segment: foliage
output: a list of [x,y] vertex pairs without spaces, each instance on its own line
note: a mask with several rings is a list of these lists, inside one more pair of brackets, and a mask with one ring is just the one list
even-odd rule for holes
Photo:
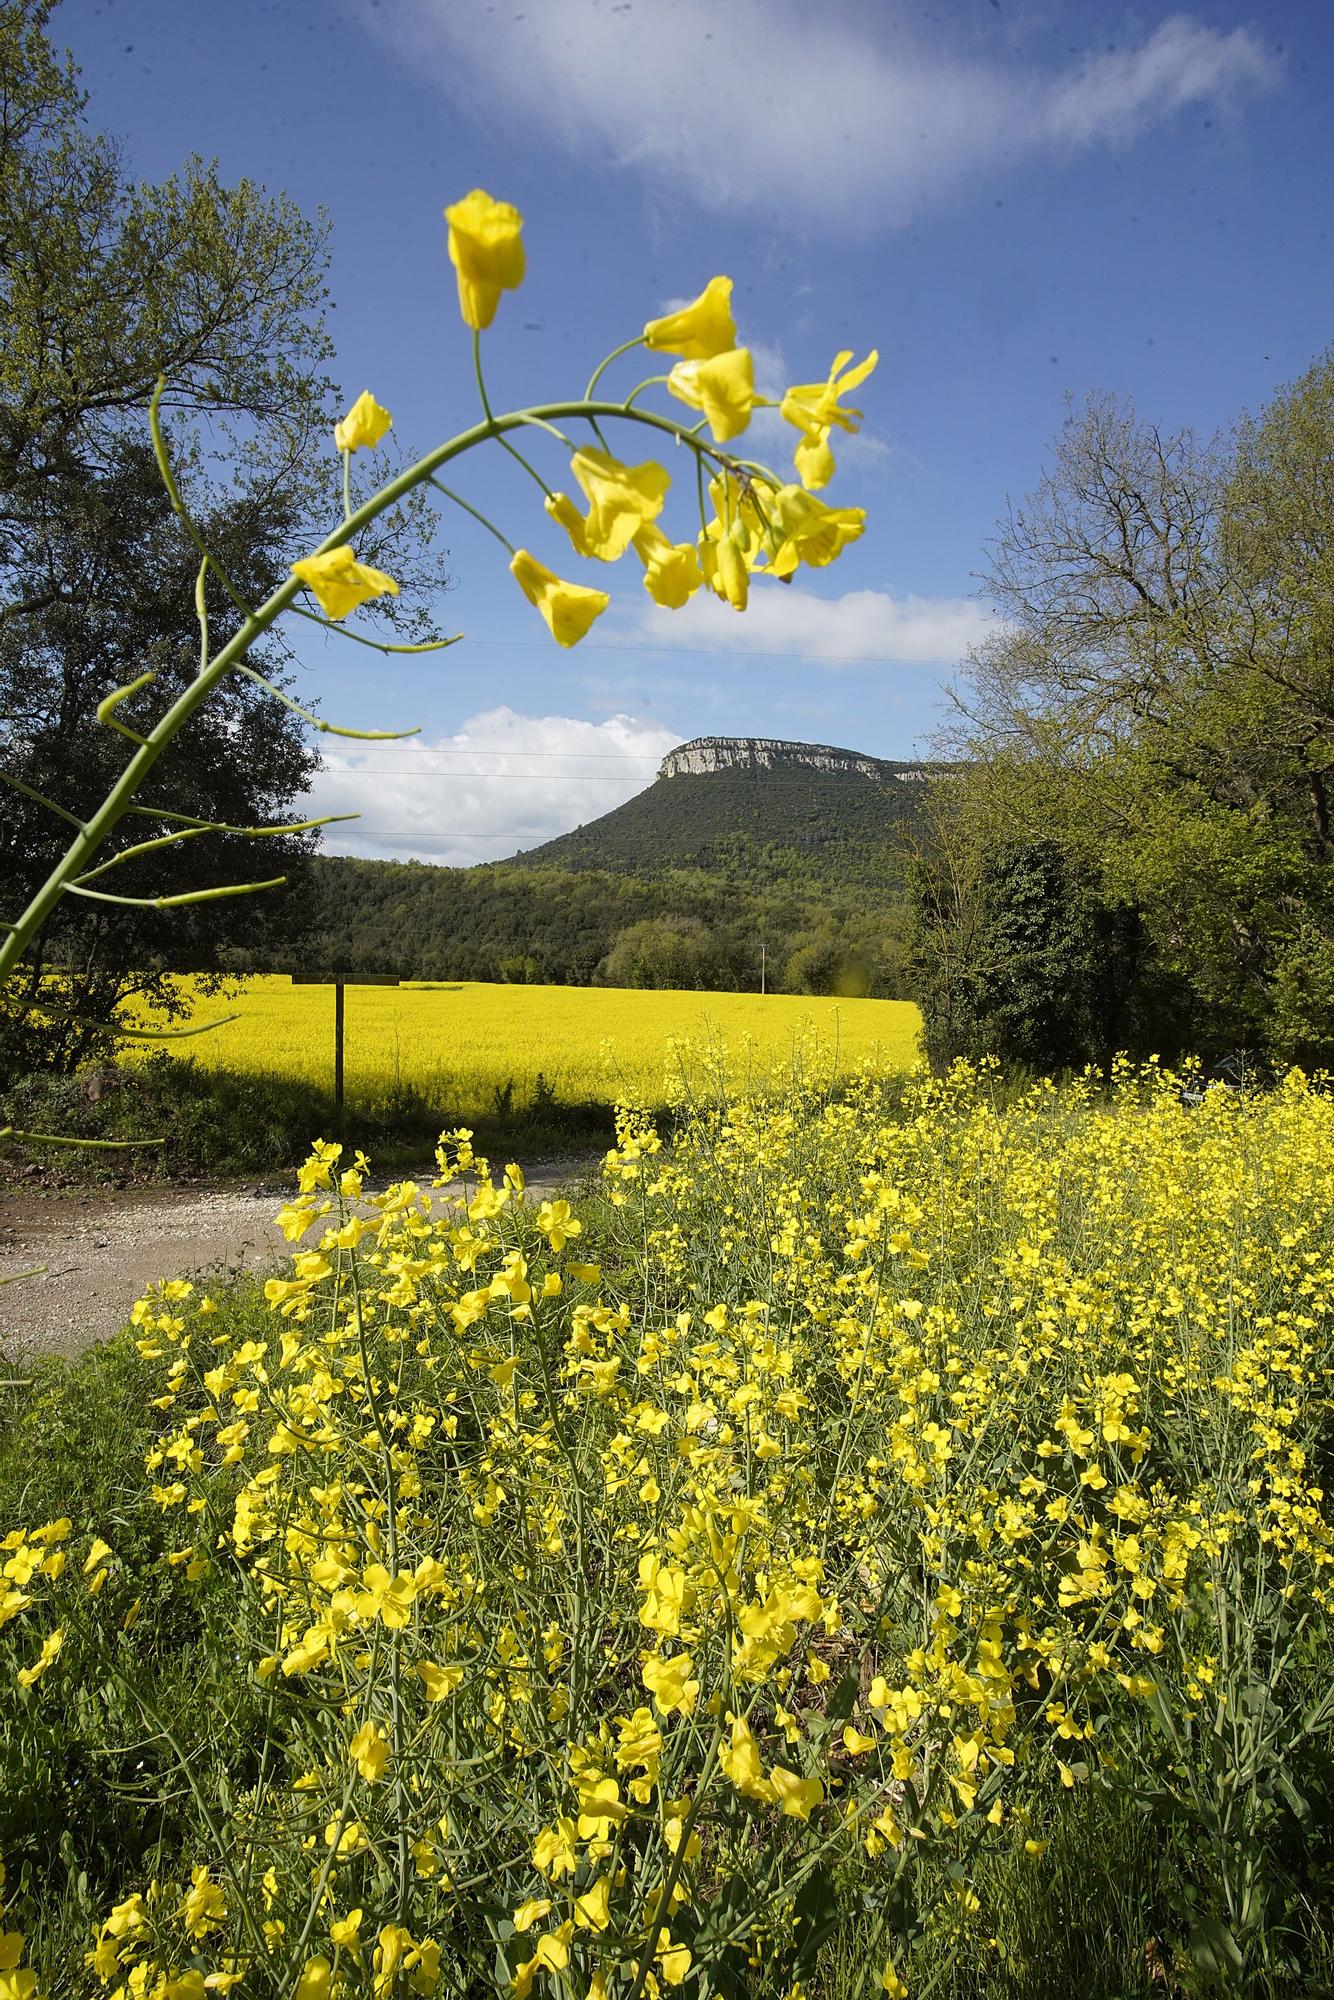
[[525,864],[652,877],[668,870],[697,868],[752,887],[773,885],[805,892],[817,886],[846,890],[854,882],[881,895],[892,890],[902,876],[903,835],[914,831],[924,780],[897,776],[889,765],[880,778],[782,763],[770,767],[721,769],[662,778],[609,814],[526,853]]
[[874,868],[860,887],[854,866],[836,880],[768,878],[766,854],[749,851],[743,867],[663,869],[649,874],[533,865],[529,859],[467,868],[317,857],[311,867],[306,925],[295,951],[270,941],[225,954],[235,970],[290,972],[296,955],[310,967],[395,973],[409,979],[473,979],[489,977],[548,984],[637,983],[608,967],[612,952],[637,925],[672,926],[704,938],[676,983],[717,990],[758,991],[761,981],[763,944],[769,990],[783,984],[783,969],[797,947],[828,940],[833,965],[856,959],[869,967],[870,993],[891,998],[904,995],[902,902],[895,890],[874,891]]
[[[1197,1047],[1252,1049],[1273,1062],[1326,1063],[1334,1049],[1334,863],[1327,781],[1334,726],[1329,636],[1334,615],[1334,555],[1329,487],[1334,456],[1334,350],[1262,415],[1208,449],[1184,431],[1170,437],[1107,398],[1071,415],[1038,490],[1001,521],[988,583],[1007,624],[972,659],[966,739],[985,766],[983,781],[949,781],[979,826],[951,825],[977,851],[984,824],[1014,843],[1055,842],[1089,909],[1128,912],[1146,987],[1131,994],[1141,1050],[1157,1047],[1163,995]],[[1116,992],[1091,1039],[1094,1047],[1116,1036]],[[951,935],[956,966],[968,955],[958,930]]]
[[[244,604],[268,597],[335,487],[309,449],[329,420],[325,225],[247,182],[225,188],[214,166],[195,159],[160,186],[135,184],[114,141],[87,128],[76,70],[51,49],[42,0],[8,0],[0,9],[0,326],[0,767],[11,808],[1,835],[9,919],[33,899],[69,844],[69,825],[107,791],[124,760],[124,737],[99,725],[99,703],[148,670],[158,699],[175,700],[198,672],[199,637],[192,605],[198,559],[182,535],[143,428],[144,407],[160,375],[171,379],[161,407],[217,568],[232,586],[212,606],[212,638],[224,644],[241,628]],[[245,901],[173,918],[145,905],[67,900],[37,940],[24,983],[9,986],[0,1020],[0,1063],[10,1074],[35,1066],[67,1070],[110,1041],[104,1029],[121,1000],[145,991],[165,1004],[164,946],[200,972],[271,929],[291,935],[303,905],[296,884],[273,908]],[[153,787],[160,834],[174,812],[243,827],[282,819],[316,767],[296,716],[238,675],[197,722],[173,767]],[[173,895],[218,888],[236,870],[236,839],[185,842],[125,871],[125,892]],[[47,963],[71,969],[65,1015],[36,1018],[26,1010]],[[270,873],[299,873],[310,838],[291,834],[270,844]],[[411,519],[393,537],[397,557],[419,581],[431,574]],[[283,682],[282,653],[271,643],[254,661]],[[217,474],[220,440],[236,447],[231,479]]]
[[[105,1681],[182,1771],[150,1852],[112,1850],[87,1833],[118,1783],[119,1743],[84,1741],[84,1792],[19,1830],[11,1921],[63,1993],[192,1991],[237,1972],[253,1994],[409,1992],[860,1995],[882,1965],[888,1992],[1295,1995],[1330,1969],[1320,1928],[1333,1869],[1327,1367],[1334,1279],[1331,1103],[1295,1076],[1269,1098],[1212,1089],[1191,1109],[1177,1077],[1122,1071],[1110,1095],[1041,1085],[999,1111],[978,1074],[961,1068],[886,1119],[874,1086],[836,1102],[813,1080],[698,1102],[670,1160],[642,1121],[624,1116],[601,1204],[527,1203],[517,1169],[495,1181],[455,1134],[439,1166],[474,1177],[465,1213],[406,1183],[374,1197],[333,1147],[316,1147],[281,1218],[295,1256],[266,1287],[267,1319],[171,1283],[134,1308],[139,1356],[156,1377],[142,1491],[116,1518],[64,1505],[48,1474],[11,1504],[5,1629],[10,1742],[37,1740],[61,1770],[79,1729],[75,1689]],[[184,1711],[128,1671],[122,1626],[161,1589],[206,1671]]]
[[984,819],[971,817],[966,793],[936,810],[949,816],[950,850],[923,848],[914,863],[915,935],[909,975],[924,1015],[924,1051],[939,1069],[960,1057],[979,1059],[990,1054],[1023,1072],[1049,1072],[1108,1064],[1120,1050],[1178,1054],[1199,1040],[1199,1023],[1188,1016],[1178,991],[1155,970],[1152,947],[1137,911],[1108,904],[1057,840],[1007,840]]
[[[158,696],[174,699],[197,672],[197,639],[182,622],[197,565],[172,516],[149,446],[127,439],[112,446],[98,476],[66,476],[53,494],[41,554],[26,580],[41,596],[23,615],[0,616],[0,740],[7,774],[75,816],[115,778],[124,741],[92,724],[101,699],[149,668]],[[94,1024],[111,1020],[120,1003],[141,996],[170,1009],[175,988],[165,973],[164,955],[201,973],[219,965],[221,952],[290,936],[300,924],[302,873],[313,836],[293,833],[270,842],[269,865],[290,879],[272,898],[237,898],[225,923],[212,903],[164,913],[149,902],[66,905],[53,919],[0,1011],[0,1061],[11,1073],[38,1068],[70,1069],[109,1042]],[[298,720],[250,682],[237,678],[199,720],[185,756],[168,768],[155,790],[160,810],[242,826],[277,821],[306,790],[317,763]],[[285,519],[279,501],[223,505],[201,525],[236,586],[247,597],[264,597],[284,573]],[[13,793],[3,842],[10,907],[26,904],[54,868],[67,841],[68,826],[28,795]],[[121,870],[125,892],[179,894],[228,882],[238,866],[239,838],[224,836],[153,854]],[[34,1016],[30,1004],[42,987],[48,964],[69,968],[61,1015]],[[214,636],[226,640],[242,622],[234,606],[225,602],[214,615]]]

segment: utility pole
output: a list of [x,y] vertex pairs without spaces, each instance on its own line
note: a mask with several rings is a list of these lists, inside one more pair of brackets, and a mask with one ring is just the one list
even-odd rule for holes
[[763,997],[766,993],[767,985],[767,943],[762,939],[761,944],[761,993]]

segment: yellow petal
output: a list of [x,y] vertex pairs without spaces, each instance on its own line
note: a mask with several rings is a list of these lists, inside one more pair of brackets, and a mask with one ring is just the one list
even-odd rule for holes
[[584,637],[597,617],[605,611],[610,601],[606,593],[566,582],[556,576],[527,551],[519,549],[510,562],[511,572],[529,600],[539,611],[558,644],[568,649]]
[[818,491],[828,484],[835,471],[834,457],[829,444],[828,428],[822,427],[815,431],[804,434],[794,451],[794,465],[803,484],[809,490]]
[[589,546],[586,531],[586,519],[566,494],[560,492],[548,495],[544,503],[547,514],[564,529],[576,553],[584,558],[592,558],[594,552]]
[[292,570],[310,589],[329,618],[337,622],[362,603],[385,594],[397,595],[399,587],[395,579],[372,567],[358,562],[350,548],[345,545],[333,550],[312,555],[291,565]]
[[495,200],[481,189],[476,189],[444,210],[448,226],[448,254],[457,272],[461,313],[466,325],[481,331],[491,324],[502,289],[516,289],[524,279],[525,263],[521,236],[522,218],[513,205]]
[[730,307],[732,279],[716,275],[697,299],[684,308],[651,321],[644,327],[644,345],[651,349],[676,353],[684,359],[707,359],[735,347],[735,328]]

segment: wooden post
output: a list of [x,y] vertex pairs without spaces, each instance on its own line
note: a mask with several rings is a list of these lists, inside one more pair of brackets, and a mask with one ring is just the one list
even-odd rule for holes
[[335,1058],[334,1087],[337,1136],[341,1140],[343,1136],[344,1086],[345,982],[338,978],[335,982]]
[[334,1092],[338,1139],[343,1139],[344,1114],[345,990],[346,985],[379,986],[397,986],[402,983],[398,975],[360,974],[344,974],[329,971],[289,974],[292,985],[333,985],[335,1006],[334,1021]]

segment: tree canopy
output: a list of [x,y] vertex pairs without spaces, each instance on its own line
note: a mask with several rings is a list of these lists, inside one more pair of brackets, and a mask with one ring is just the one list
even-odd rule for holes
[[[998,885],[980,858],[1027,842],[1055,843],[1066,883],[1096,911],[1132,913],[1140,929],[1135,976],[1159,996],[1125,1018],[1149,1045],[1251,1050],[1277,1062],[1334,1060],[1334,883],[1330,788],[1334,749],[1334,349],[1260,415],[1211,443],[1143,421],[1128,404],[1097,397],[1069,416],[1038,489],[1000,521],[987,582],[1006,623],[972,658],[960,742],[981,772],[947,781],[960,805],[939,823],[956,852],[945,873],[971,885],[968,917],[958,908],[942,930],[940,884],[919,883],[919,959],[924,995],[940,985],[945,929],[956,972],[979,944],[960,941]],[[1084,1060],[1104,1052],[1119,988],[1110,963],[1083,1031],[1063,1039]],[[986,1039],[988,1009],[968,1033]]]
[[[156,679],[117,715],[138,728],[185,684],[200,643],[195,597],[198,562],[174,516],[148,441],[147,402],[161,377],[163,417],[177,471],[214,558],[202,585],[214,645],[236,630],[240,604],[261,601],[341,504],[329,430],[337,410],[325,320],[328,223],[247,180],[224,186],[215,164],[193,158],[156,186],[135,181],[115,140],[88,127],[76,68],[51,45],[47,0],[0,3],[0,776],[7,779],[1,840],[8,902],[24,903],[48,874],[69,835],[65,821],[33,800],[34,791],[76,818],[103,795],[127,748],[97,717],[106,696],[150,670]],[[220,955],[294,924],[301,902],[245,897],[167,914],[104,901],[67,902],[5,1005],[11,1067],[78,1061],[120,1000],[143,987],[169,1006],[164,965],[217,966]],[[145,807],[246,826],[289,819],[316,766],[297,718],[248,679],[233,675],[220,700],[157,771]],[[310,837],[286,836],[237,857],[237,842],[208,836],[155,855],[151,881],[131,862],[106,887],[124,895],[182,893],[235,877],[299,872]],[[444,581],[421,506],[361,540],[367,560],[390,560],[408,590],[386,616],[414,624],[413,595]],[[17,1018],[54,963],[69,980],[61,1018],[20,1030]],[[280,686],[292,671],[279,639],[270,638],[250,662]],[[120,829],[119,846],[165,831],[141,816]]]

